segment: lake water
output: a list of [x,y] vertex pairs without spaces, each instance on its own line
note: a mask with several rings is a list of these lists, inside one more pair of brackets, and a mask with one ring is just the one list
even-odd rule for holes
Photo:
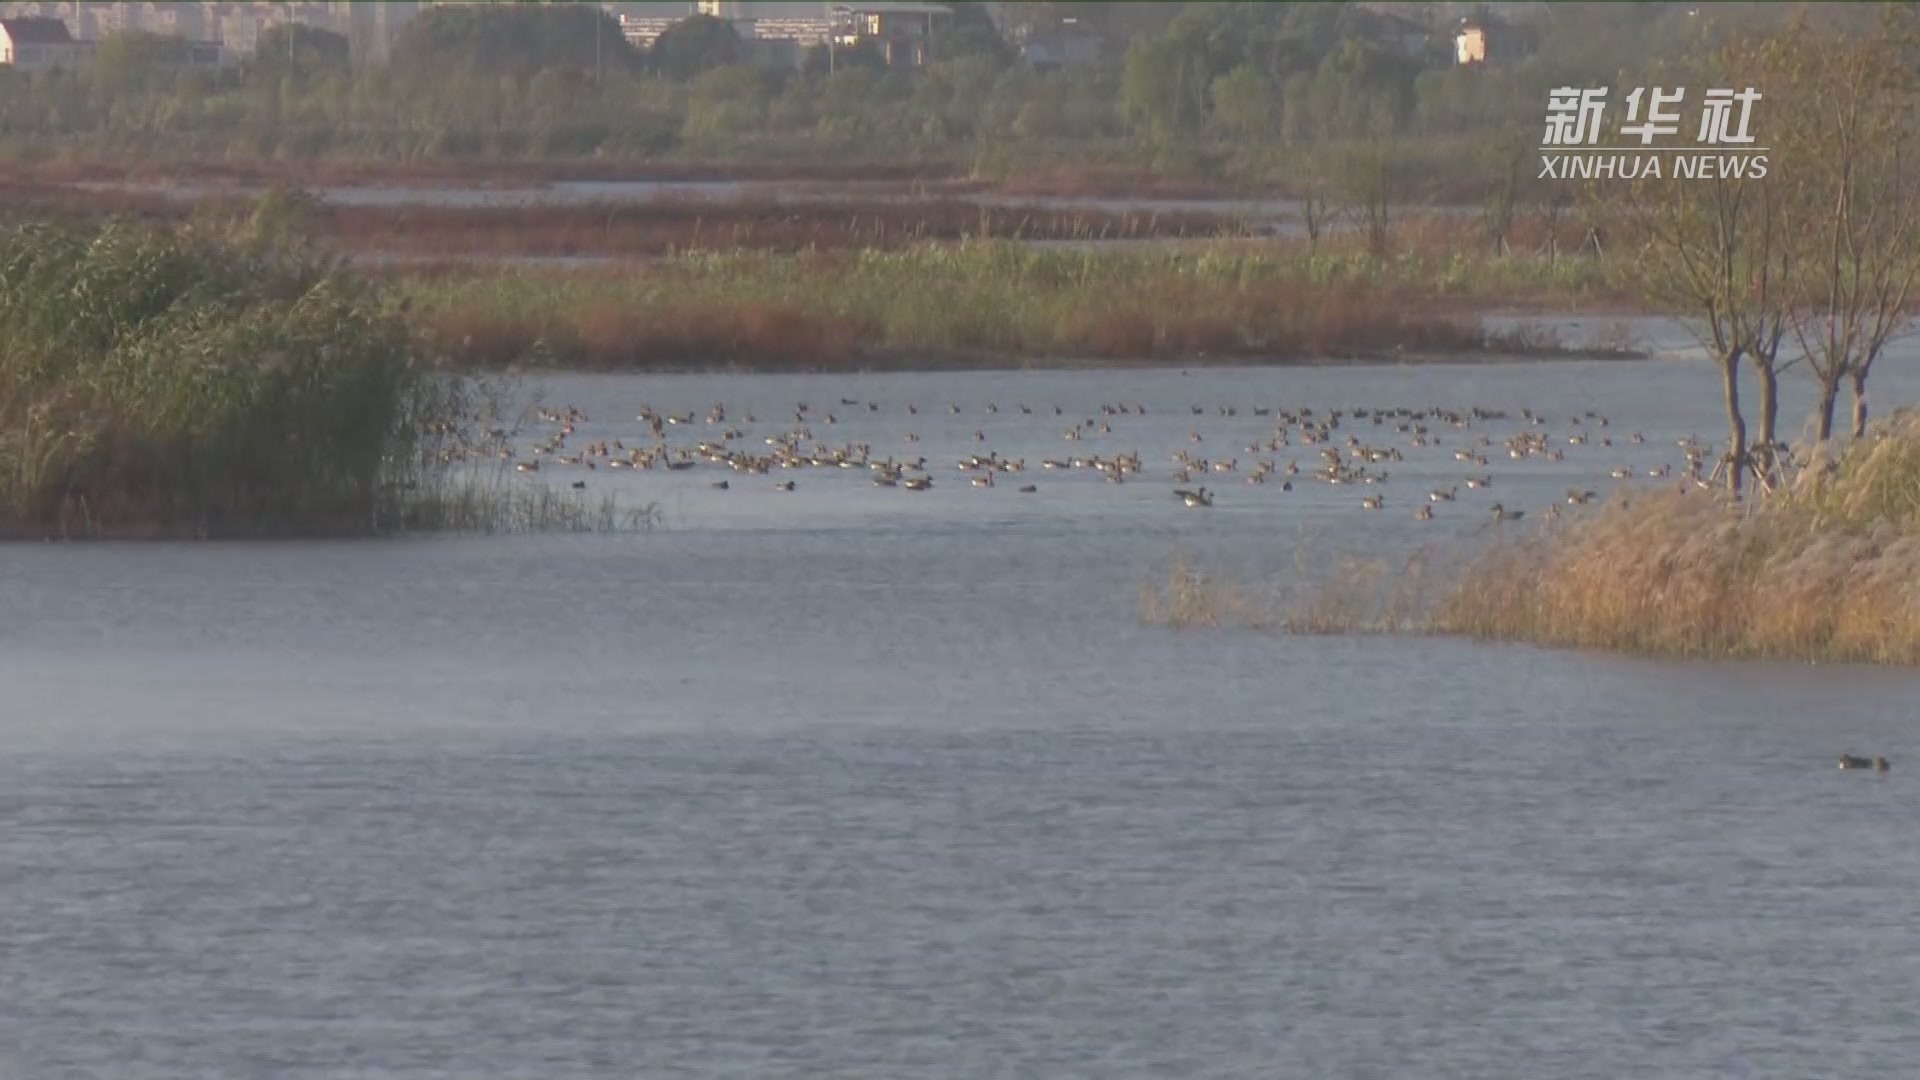
[[[1177,547],[1241,575],[1285,576],[1300,544],[1362,553],[1486,535],[1491,500],[1538,512],[1568,486],[1611,488],[1610,467],[1675,460],[1675,438],[1720,430],[1711,370],[1673,359],[1591,364],[819,376],[554,377],[542,396],[588,412],[575,437],[641,442],[638,410],[756,413],[752,435],[791,427],[794,402],[809,401],[816,437],[931,460],[933,491],[873,488],[862,470],[796,469],[793,493],[709,466],[681,473],[546,468],[515,483],[570,483],[663,508],[651,533],[296,544],[10,545],[0,554],[0,1076],[29,1078],[745,1076],[1335,1077],[1901,1076],[1920,1066],[1914,1004],[1920,865],[1909,837],[1920,673],[1824,667],[1674,664],[1438,639],[1274,637],[1141,626],[1136,592]],[[1252,461],[1240,444],[1272,428],[1252,405],[1541,408],[1560,437],[1589,409],[1645,444],[1566,446],[1566,459],[1461,465],[1450,451],[1521,426],[1490,421],[1391,463],[1383,487],[1250,485],[1220,473],[1213,510],[1187,510],[1169,496],[1172,449]],[[1037,469],[1040,457],[1139,450],[1149,475],[1122,486]],[[990,448],[1031,467],[975,490],[952,459]],[[1920,399],[1920,370],[1908,355],[1884,361],[1878,408]],[[1471,469],[1495,478],[1422,525],[1412,507]],[[1072,443],[1063,428],[1119,402],[1148,406]],[[1843,751],[1892,757],[1887,777],[1835,770]],[[717,434],[700,423],[668,430],[675,446]],[[1342,429],[1384,445],[1394,432],[1347,420]]]

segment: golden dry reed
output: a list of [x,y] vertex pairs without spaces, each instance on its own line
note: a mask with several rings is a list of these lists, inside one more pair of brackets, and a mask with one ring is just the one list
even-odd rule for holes
[[1899,415],[1832,459],[1821,455],[1780,490],[1739,504],[1704,490],[1625,491],[1596,511],[1502,537],[1442,574],[1424,551],[1403,564],[1347,562],[1278,607],[1264,606],[1261,592],[1214,579],[1182,563],[1166,585],[1143,590],[1141,616],[1149,623],[1176,627],[1234,625],[1312,632],[1413,631],[1687,658],[1766,658],[1907,665],[1920,663],[1920,415]]

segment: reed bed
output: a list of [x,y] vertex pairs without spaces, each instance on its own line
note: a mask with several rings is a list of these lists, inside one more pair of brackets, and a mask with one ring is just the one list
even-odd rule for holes
[[83,188],[0,178],[0,221],[58,221],[77,225],[112,217],[228,228],[270,219],[275,231],[305,235],[340,255],[402,257],[411,268],[447,278],[469,261],[473,274],[500,269],[487,264],[521,259],[587,257],[649,261],[742,252],[807,255],[838,251],[901,251],[959,241],[1008,240],[1067,246],[1103,266],[1079,269],[1080,279],[1143,273],[1138,251],[1106,248],[1111,241],[1183,240],[1192,242],[1144,253],[1163,261],[1186,255],[1253,266],[1270,281],[1288,278],[1317,285],[1385,283],[1419,301],[1518,310],[1626,310],[1636,308],[1631,261],[1594,252],[1583,240],[1586,226],[1537,211],[1517,210],[1495,236],[1484,221],[1456,212],[1407,212],[1393,221],[1384,258],[1361,231],[1336,218],[1321,236],[1265,235],[1281,223],[1212,212],[1117,211],[1043,206],[987,206],[920,185],[892,196],[828,201],[760,193],[722,199],[680,194],[651,201],[581,205],[375,206],[329,204],[298,188],[278,187],[258,196],[214,193],[190,201],[147,188]]
[[1760,658],[1842,663],[1920,665],[1920,417],[1909,413],[1883,425],[1832,461],[1820,456],[1787,487],[1744,503],[1684,487],[1620,494],[1596,511],[1527,530],[1499,532],[1489,545],[1473,551],[1421,552],[1409,558],[1344,559],[1330,572],[1294,575],[1291,592],[1224,581],[1178,560],[1169,581],[1142,588],[1142,621],[1174,628],[1236,626],[1302,632],[1416,632],[1694,659]]
[[1808,468],[1789,488],[1741,505],[1717,495],[1682,489],[1617,498],[1589,519],[1494,548],[1473,563],[1432,614],[1433,629],[1473,636],[1684,657],[1761,657],[1890,664],[1920,664],[1920,420],[1906,415],[1849,447],[1837,462]]
[[1261,582],[1240,581],[1198,565],[1186,552],[1176,549],[1164,573],[1154,573],[1140,587],[1138,610],[1142,623],[1176,629],[1233,628],[1300,634],[1406,633],[1422,631],[1444,580],[1434,566],[1447,561],[1445,554],[1424,550],[1404,560],[1350,554],[1337,545],[1314,538],[1298,542],[1289,573]]
[[623,506],[611,495],[592,496],[542,483],[517,482],[513,475],[501,472],[492,475],[440,476],[407,500],[393,504],[394,517],[381,523],[384,532],[514,534],[537,533],[608,533],[647,531],[660,523],[663,517],[656,502],[634,507]]
[[654,257],[694,250],[748,249],[777,252],[855,248],[893,250],[928,241],[1000,238],[1036,241],[1100,241],[1236,237],[1252,234],[1256,226],[1224,214],[1200,212],[1167,213],[1016,205],[988,205],[956,198],[792,200],[761,193],[726,199],[683,194],[644,201],[476,206],[328,204],[289,188],[255,199],[223,194],[189,202],[151,189],[93,189],[0,183],[0,217],[81,221],[100,216],[131,216],[160,221],[243,221],[265,204],[298,200],[306,206],[298,226],[303,233],[344,254],[492,258],[576,256]]
[[455,475],[495,418],[482,382],[433,371],[409,325],[367,284],[253,232],[231,235],[116,222],[87,232],[32,226],[0,231],[0,537],[181,537],[361,535],[407,528],[470,528],[597,524],[613,511],[493,493]]
[[1185,551],[1176,549],[1163,575],[1142,582],[1139,595],[1139,610],[1142,623],[1179,629],[1235,627],[1266,630],[1274,625],[1275,600],[1270,590],[1247,587],[1205,570]]
[[1215,245],[1201,251],[1042,249],[1007,241],[918,246],[895,252],[693,253],[632,268],[541,269],[447,266],[394,271],[427,338],[457,362],[483,367],[528,364],[609,369],[727,366],[785,369],[1059,362],[1387,359],[1483,352],[1536,352],[1536,344],[1489,336],[1473,312],[1475,291],[1492,287],[1469,274],[1412,260],[1378,260],[1324,253],[1310,257],[1267,245]]
[[645,202],[514,207],[324,206],[313,215],[312,233],[340,250],[426,256],[661,256],[692,250],[747,249],[776,252],[854,248],[891,251],[932,240],[1005,239],[1087,241],[1227,237],[1247,234],[1249,226],[1226,215],[1203,213],[1167,214],[1033,206],[986,206],[964,200],[788,202],[763,195],[738,199],[678,197]]

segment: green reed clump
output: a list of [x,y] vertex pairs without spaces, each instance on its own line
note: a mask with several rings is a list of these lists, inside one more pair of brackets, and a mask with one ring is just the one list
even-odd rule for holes
[[115,536],[348,534],[372,532],[393,519],[419,474],[444,459],[463,405],[464,384],[430,373],[405,322],[362,283],[265,239],[112,223],[85,232],[30,225],[0,231],[0,528],[10,535]]
[[624,507],[611,495],[595,497],[541,483],[518,482],[514,475],[501,472],[484,476],[476,473],[439,475],[396,506],[397,517],[389,523],[392,530],[413,532],[544,533],[602,533],[647,531],[660,523],[662,515],[655,502],[636,507]]
[[1489,334],[1465,305],[1472,281],[1441,289],[1434,283],[1445,268],[1412,257],[1381,260],[1300,252],[1286,247],[1220,244],[1195,251],[1048,249],[1010,242],[969,242],[853,252],[693,252],[631,268],[571,270],[461,266],[399,273],[424,334],[453,359],[475,366],[518,364],[540,355],[562,366],[598,368],[723,365],[824,368],[964,359],[1105,360],[1309,359],[1514,350]]

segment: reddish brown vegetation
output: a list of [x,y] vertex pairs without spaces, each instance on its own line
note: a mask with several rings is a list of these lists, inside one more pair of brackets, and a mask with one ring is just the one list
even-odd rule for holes
[[418,161],[290,161],[282,160],[190,162],[145,161],[141,162],[63,161],[6,164],[0,171],[5,180],[48,183],[119,182],[404,186],[506,187],[567,181],[742,182],[837,182],[906,184],[963,181],[965,169],[944,162],[789,162],[765,161],[686,163],[568,159],[548,161],[467,161],[443,159]]
[[1011,177],[990,184],[992,189],[1005,195],[1107,198],[1280,198],[1288,195],[1283,187],[1272,186],[1250,191],[1245,185],[1233,185],[1197,178],[1169,177],[1142,170],[1106,167],[1062,168]]
[[600,300],[544,325],[530,324],[525,318],[469,307],[417,320],[429,341],[458,365],[498,368],[525,362],[542,347],[563,366],[599,369],[654,369],[696,364],[705,367],[828,369],[853,365],[861,358],[853,326],[790,306],[757,304],[725,305],[694,302],[642,311]]
[[749,249],[779,252],[840,248],[895,249],[926,240],[1016,238],[1041,240],[1212,237],[1232,235],[1242,230],[1233,219],[1205,213],[1159,214],[1012,206],[986,207],[960,200],[790,204],[764,198],[722,201],[693,198],[632,203],[500,208],[440,207],[325,207],[316,214],[315,233],[347,250],[417,255],[550,256],[598,255],[647,256],[692,249]]
[[[1055,303],[1015,319],[962,305],[940,308],[932,323],[902,316],[885,302],[835,311],[816,300],[707,300],[685,282],[646,286],[627,271],[572,271],[555,304],[508,306],[493,301],[515,276],[480,277],[448,267],[403,272],[418,287],[463,296],[414,317],[441,354],[460,366],[495,367],[526,363],[585,369],[649,369],[716,366],[776,370],[992,365],[1038,361],[1191,362],[1409,358],[1501,348],[1488,340],[1477,320],[1418,301],[1397,290],[1355,283],[1329,287],[1281,281],[1224,290],[1166,278],[1098,291],[1055,294],[1044,285],[1030,285]],[[820,256],[814,269],[823,279],[836,277],[837,256]]]
[[[303,227],[346,252],[435,257],[655,256],[681,251],[743,248],[779,252],[841,248],[896,249],[921,241],[984,238],[1071,240],[1222,237],[1244,233],[1243,224],[1225,215],[1196,212],[1169,213],[1027,206],[987,206],[959,199],[879,199],[786,202],[763,194],[734,199],[677,196],[641,202],[485,206],[317,204]],[[101,189],[0,181],[5,215],[77,219],[112,214],[162,220],[247,213],[253,201],[232,195],[191,202],[144,189]]]

